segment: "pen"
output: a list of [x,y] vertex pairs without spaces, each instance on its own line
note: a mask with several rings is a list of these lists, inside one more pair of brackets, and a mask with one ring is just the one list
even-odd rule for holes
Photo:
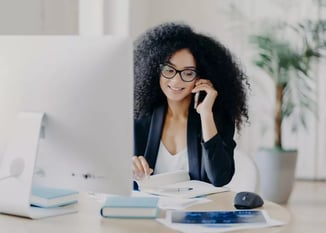
[[194,189],[190,187],[178,187],[176,188],[164,188],[160,189],[160,191],[167,192],[179,192],[190,191]]

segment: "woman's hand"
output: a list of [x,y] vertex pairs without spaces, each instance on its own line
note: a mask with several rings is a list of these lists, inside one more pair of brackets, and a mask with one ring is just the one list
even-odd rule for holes
[[212,108],[216,98],[218,96],[218,92],[217,91],[214,87],[210,80],[204,79],[199,79],[197,80],[196,80],[194,89],[191,91],[194,93],[196,93],[200,91],[204,91],[206,94],[205,98],[197,105],[196,109],[199,114],[210,113],[212,112]]
[[202,127],[202,134],[204,142],[208,141],[209,140],[217,134],[218,134],[218,130],[214,121],[214,117],[212,111],[213,105],[218,95],[217,91],[214,87],[210,80],[204,79],[199,79],[197,80],[196,80],[194,89],[191,91],[194,93],[201,91],[205,91],[206,95],[202,102],[198,103],[196,110],[200,115]]
[[145,178],[150,176],[153,172],[153,169],[150,168],[144,156],[133,156],[132,159],[133,172],[133,176],[135,180],[141,180]]

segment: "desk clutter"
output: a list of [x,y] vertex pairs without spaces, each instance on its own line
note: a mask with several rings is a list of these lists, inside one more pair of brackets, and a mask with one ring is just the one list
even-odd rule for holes
[[[33,186],[31,201],[34,205],[30,209],[27,215],[22,215],[34,219],[36,219],[82,212],[78,217],[71,216],[67,219],[80,219],[81,216],[90,216],[98,215],[98,217],[103,218],[102,222],[108,220],[109,224],[102,224],[108,227],[126,229],[126,233],[131,229],[125,226],[129,224],[137,226],[142,223],[142,219],[148,219],[147,224],[154,224],[161,223],[158,225],[159,232],[170,232],[170,230],[176,230],[185,233],[220,232],[281,226],[286,223],[270,217],[267,209],[258,209],[252,210],[248,209],[236,210],[232,203],[226,204],[228,211],[222,208],[210,207],[199,210],[192,210],[186,209],[190,205],[204,203],[202,201],[210,198],[181,198],[161,196],[154,196],[150,194],[135,191],[129,196],[99,194],[95,200],[90,198],[89,194],[85,195],[72,190]],[[230,192],[223,192],[214,194],[216,198],[222,197],[219,201],[228,200],[235,195]],[[170,204],[168,208],[161,207],[163,202],[169,202]],[[98,222],[98,218],[89,217],[86,222],[93,218]],[[66,222],[63,217],[57,221]],[[42,197],[40,202],[36,197]],[[79,206],[78,210],[71,209]],[[66,226],[71,226],[67,222]],[[161,215],[162,210],[165,214]],[[245,194],[239,193],[243,196]],[[119,219],[118,221],[112,219]]]

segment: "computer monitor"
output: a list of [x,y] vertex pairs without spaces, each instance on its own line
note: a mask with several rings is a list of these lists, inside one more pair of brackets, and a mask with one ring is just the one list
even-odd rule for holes
[[[33,183],[54,187],[74,189],[99,193],[118,194],[129,195],[132,189],[132,170],[131,163],[133,135],[133,93],[132,42],[130,38],[119,36],[103,36],[93,37],[71,36],[0,36],[0,157],[6,157],[6,149],[15,127],[15,118],[19,112],[45,113],[42,123],[42,135],[38,141],[38,151],[33,173]],[[11,182],[8,180],[20,179],[6,174],[9,168],[7,162],[7,167],[1,166],[2,176],[0,182]],[[29,162],[22,152],[19,160],[23,165]],[[17,165],[11,161],[11,165]]]

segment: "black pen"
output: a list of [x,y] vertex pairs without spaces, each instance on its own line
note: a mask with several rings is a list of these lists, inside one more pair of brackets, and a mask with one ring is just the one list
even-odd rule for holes
[[160,191],[169,192],[182,192],[194,190],[193,189],[192,187],[180,187],[174,188],[170,187],[172,188],[164,188],[160,189]]

